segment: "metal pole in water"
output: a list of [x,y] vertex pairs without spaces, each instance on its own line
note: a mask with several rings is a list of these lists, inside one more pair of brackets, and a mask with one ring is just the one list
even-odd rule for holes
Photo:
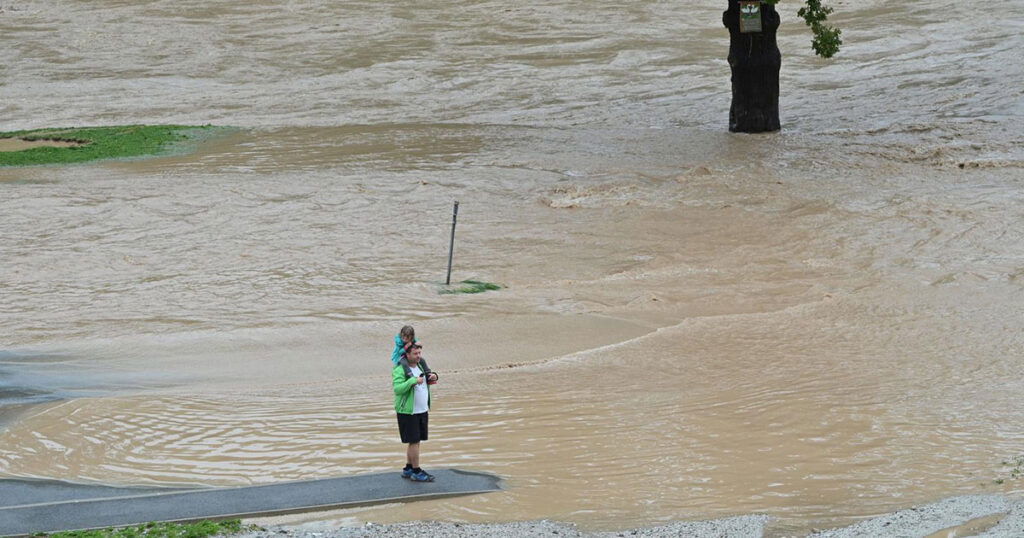
[[450,285],[450,281],[453,255],[455,232],[459,203],[457,200],[454,203],[452,224],[450,242],[448,265],[446,281],[445,285]]

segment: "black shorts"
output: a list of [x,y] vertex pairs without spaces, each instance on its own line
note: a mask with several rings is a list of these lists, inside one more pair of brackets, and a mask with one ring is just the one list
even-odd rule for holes
[[402,443],[417,443],[428,439],[428,412],[416,414],[397,414],[399,430]]

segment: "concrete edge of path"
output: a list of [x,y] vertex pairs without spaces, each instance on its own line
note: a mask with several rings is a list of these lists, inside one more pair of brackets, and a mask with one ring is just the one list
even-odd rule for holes
[[0,509],[16,506],[77,500],[109,498],[206,489],[202,486],[115,486],[97,484],[79,483],[48,479],[22,478],[0,478]]

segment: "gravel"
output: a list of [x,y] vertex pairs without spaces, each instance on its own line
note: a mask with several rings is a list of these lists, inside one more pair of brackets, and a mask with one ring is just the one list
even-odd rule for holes
[[[574,525],[546,520],[487,524],[468,524],[431,521],[384,525],[367,524],[361,527],[346,527],[328,530],[309,530],[282,526],[263,529],[243,534],[236,538],[471,538],[479,537],[514,538],[524,537],[569,538],[650,538],[655,537],[762,538],[773,518],[763,515],[748,515],[714,520],[677,522],[662,526],[607,532],[583,532]],[[808,534],[797,534],[811,538],[848,538],[868,536],[880,538],[911,538],[924,537],[944,531],[940,536],[948,537],[1019,538],[1024,536],[1024,499],[1011,499],[996,495],[954,497],[930,504],[903,510],[865,520],[846,527],[812,531]]]
[[977,535],[980,538],[995,538],[1018,537],[1024,536],[1024,500],[1017,500],[1011,504],[1011,510],[1006,516],[1002,518],[998,524],[987,531]]
[[[987,495],[985,496],[963,496],[946,499],[935,503],[903,510],[870,519],[845,527],[812,533],[808,537],[819,538],[850,538],[866,536],[883,537],[923,537],[959,526],[970,527],[969,522],[990,516],[1009,513],[996,526],[987,530],[985,536],[1004,538],[1021,537],[1021,522],[1023,505],[1019,501],[1015,503],[1002,496]],[[981,529],[973,532],[950,532],[948,536],[973,536],[985,529]],[[1005,527],[1005,532],[996,530],[1012,516],[1016,518],[1016,524],[1010,523]]]
[[768,516],[741,516],[711,521],[678,522],[664,526],[634,529],[625,531],[588,533],[581,531],[571,524],[552,522],[548,520],[494,524],[468,524],[433,522],[419,522],[388,525],[370,525],[326,531],[309,531],[279,527],[243,534],[242,538],[454,538],[474,538],[482,536],[500,538],[532,538],[536,537],[581,538],[654,537],[761,538]]

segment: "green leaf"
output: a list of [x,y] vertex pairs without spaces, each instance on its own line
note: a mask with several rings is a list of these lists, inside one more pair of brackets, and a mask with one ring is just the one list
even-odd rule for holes
[[824,58],[831,58],[839,51],[842,44],[841,30],[832,26],[825,24],[829,15],[833,12],[833,8],[822,5],[821,0],[806,0],[806,6],[799,9],[797,13],[813,31],[812,48],[816,54]]

